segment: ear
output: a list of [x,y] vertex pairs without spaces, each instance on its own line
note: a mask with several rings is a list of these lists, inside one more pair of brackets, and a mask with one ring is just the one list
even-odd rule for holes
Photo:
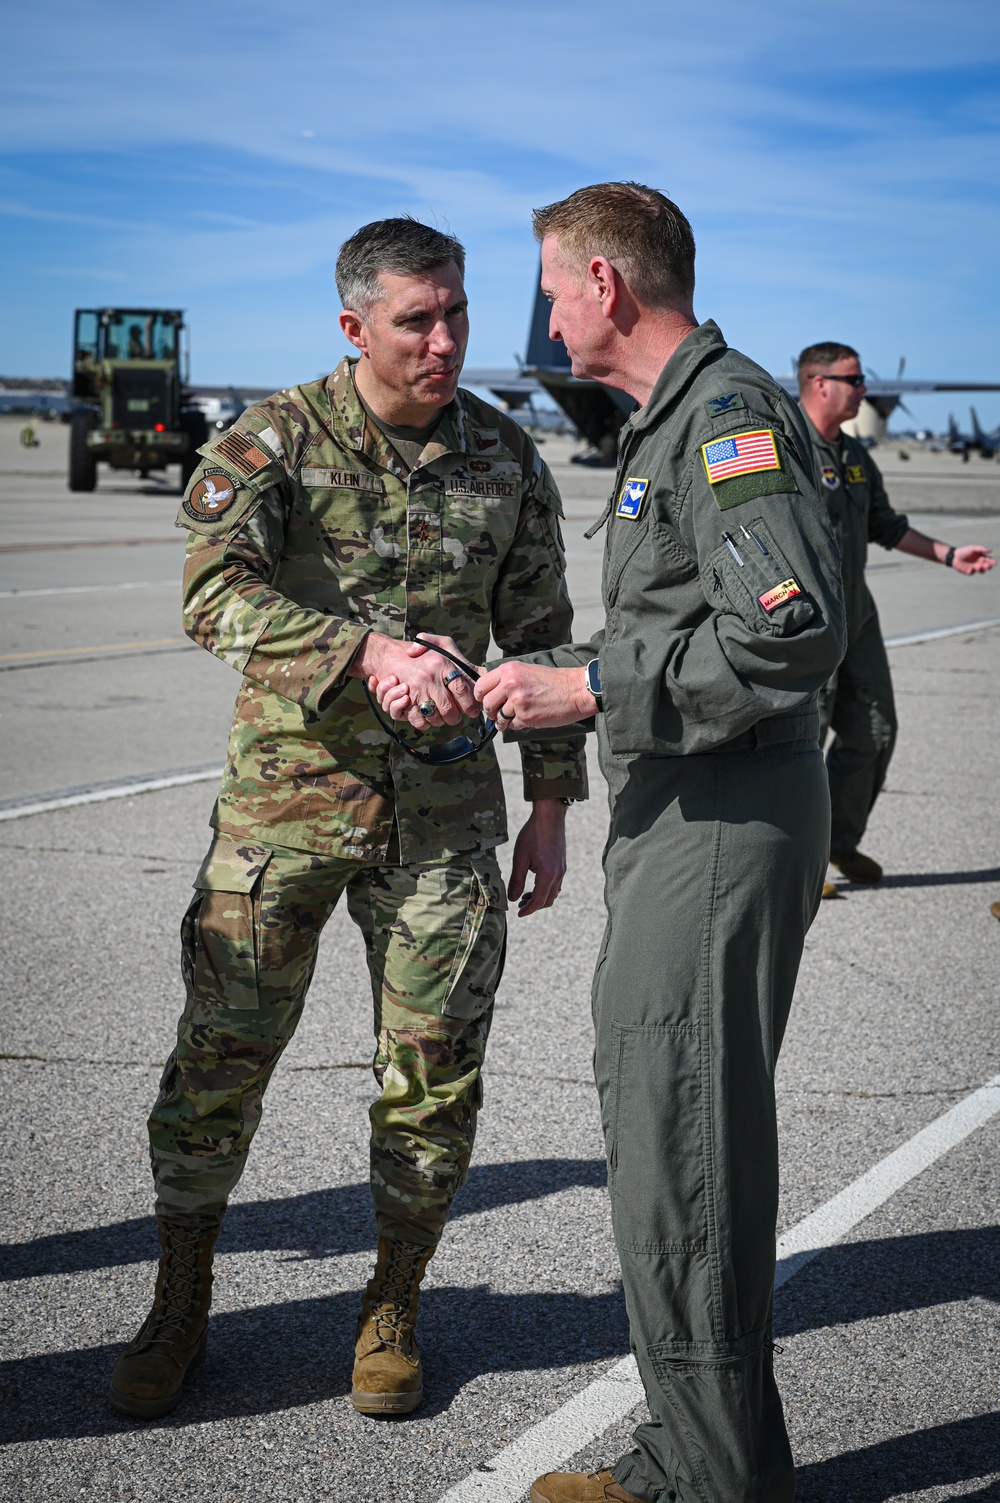
[[618,273],[608,259],[596,255],[589,262],[586,278],[588,288],[598,303],[603,317],[608,318],[612,317],[618,303],[621,289]]
[[339,316],[339,323],[343,333],[350,343],[360,350],[363,354],[367,354],[367,329],[360,315],[352,310],[343,310]]

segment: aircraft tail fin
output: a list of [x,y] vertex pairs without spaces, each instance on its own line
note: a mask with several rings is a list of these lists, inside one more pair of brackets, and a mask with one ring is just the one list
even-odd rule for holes
[[981,442],[984,436],[980,425],[975,407],[970,407],[970,412],[973,436],[977,441]]
[[548,335],[550,310],[548,301],[538,285],[536,292],[524,361],[528,367],[554,367],[569,370],[571,363],[562,341],[552,341]]

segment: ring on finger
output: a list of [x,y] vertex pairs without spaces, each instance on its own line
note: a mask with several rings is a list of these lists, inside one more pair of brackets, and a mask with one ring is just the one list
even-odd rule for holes
[[516,712],[511,714],[506,713],[502,707],[497,712],[497,718],[512,722],[516,717]]
[[456,667],[444,677],[443,684],[447,686],[455,680],[464,677],[462,670]]
[[417,706],[418,711],[426,718],[433,716],[436,712],[436,704],[431,700],[425,700]]

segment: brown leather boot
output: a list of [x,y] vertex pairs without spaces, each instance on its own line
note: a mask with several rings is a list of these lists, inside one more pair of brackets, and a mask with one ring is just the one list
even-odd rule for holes
[[856,850],[852,852],[830,857],[830,863],[837,868],[851,881],[859,884],[876,885],[883,879],[883,867],[873,859]]
[[531,1503],[640,1503],[639,1499],[616,1483],[610,1469],[584,1474],[546,1473],[532,1484],[530,1491]]
[[838,897],[838,888],[836,883],[826,879],[823,884],[822,895],[822,899],[831,899]]
[[422,1399],[422,1373],[419,1350],[414,1335],[419,1299],[419,1285],[434,1248],[379,1237],[376,1269],[365,1290],[358,1322],[351,1399],[354,1408],[365,1415],[405,1414],[415,1409]]
[[158,1270],[152,1310],[118,1362],[113,1373],[109,1396],[112,1407],[125,1414],[150,1419],[166,1415],[178,1405],[186,1373],[204,1359],[211,1294],[213,1251],[220,1225],[193,1226],[167,1220],[157,1221],[162,1251]]

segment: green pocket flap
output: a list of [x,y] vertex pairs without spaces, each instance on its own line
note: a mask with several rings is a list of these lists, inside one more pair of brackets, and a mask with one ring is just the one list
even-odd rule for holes
[[193,885],[197,890],[243,893],[250,894],[273,854],[272,849],[239,841],[230,836],[217,833]]

